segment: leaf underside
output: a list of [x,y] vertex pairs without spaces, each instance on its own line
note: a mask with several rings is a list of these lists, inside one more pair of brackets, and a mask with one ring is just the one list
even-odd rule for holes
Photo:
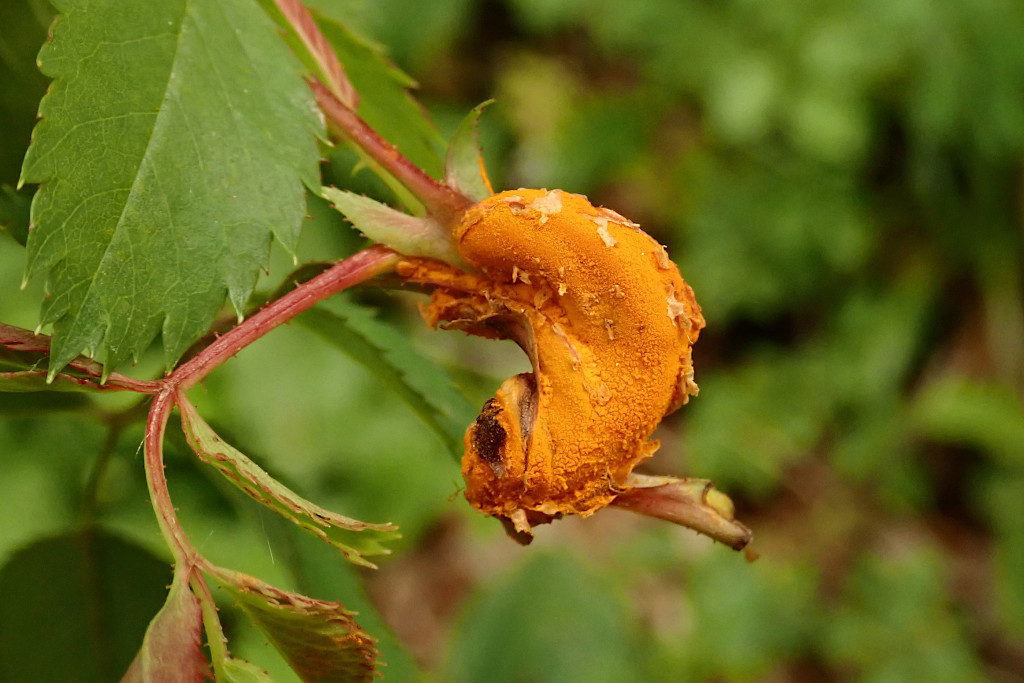
[[190,402],[183,399],[178,402],[186,438],[200,459],[216,468],[230,482],[255,500],[340,550],[350,562],[364,566],[375,567],[363,556],[390,552],[380,542],[397,536],[397,529],[389,524],[371,524],[337,514],[311,502],[277,481],[245,455],[223,440],[202,418]]
[[263,632],[303,681],[352,683],[372,680],[376,675],[379,653],[374,640],[354,620],[354,614],[337,602],[322,601],[279,589],[252,576],[212,566],[208,571],[232,597],[236,603]]
[[225,677],[225,683],[274,683],[272,678],[263,670],[247,661],[228,657],[223,660],[221,669]]
[[168,367],[206,330],[226,298],[241,312],[267,257],[272,234],[290,251],[295,247],[304,210],[303,184],[318,188],[316,137],[322,128],[296,62],[254,0],[171,0],[154,3],[125,3],[118,0],[58,0],[60,14],[39,57],[40,69],[55,80],[40,105],[40,118],[22,171],[22,182],[40,184],[33,205],[26,278],[46,274],[48,297],[42,309],[42,324],[53,324],[54,336],[50,368],[52,374],[83,350],[113,368],[135,358],[160,334]]

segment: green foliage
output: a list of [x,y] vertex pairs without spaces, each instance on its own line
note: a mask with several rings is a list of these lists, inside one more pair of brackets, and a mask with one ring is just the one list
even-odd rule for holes
[[496,578],[494,585],[469,606],[462,625],[456,632],[450,671],[452,681],[558,681],[573,680],[603,682],[629,680],[641,664],[637,654],[636,631],[622,600],[617,600],[614,587],[579,560],[563,554],[549,555],[540,554],[519,564],[511,574],[504,572]]
[[439,52],[450,46],[464,28],[474,4],[472,0],[453,0],[427,3],[416,0],[382,0],[378,2],[365,2],[361,0],[312,0],[306,5],[321,12],[342,24],[357,26],[365,35],[372,36],[386,46],[389,55],[403,65],[421,64],[437,56]]
[[[825,650],[840,666],[850,666],[862,672],[864,681],[892,681],[920,677],[934,681],[981,681],[987,679],[965,638],[963,628],[950,609],[945,592],[945,578],[939,557],[930,552],[912,551],[903,556],[881,558],[864,556],[853,567],[844,587],[841,606],[831,614],[826,637]],[[894,639],[892,633],[900,633],[900,638]]]
[[[615,511],[541,528],[534,548],[512,548],[496,526],[466,510],[452,457],[472,412],[460,395],[481,399],[524,362],[500,344],[423,331],[402,295],[368,309],[333,300],[248,348],[188,394],[217,432],[319,506],[401,525],[403,536],[374,578],[360,573],[274,515],[260,513],[194,461],[186,446],[168,447],[168,478],[188,534],[213,561],[358,612],[358,626],[379,639],[386,680],[537,680],[978,680],[1012,678],[1024,655],[1024,264],[1020,177],[1024,141],[1024,6],[1013,0],[967,0],[961,3],[511,0],[504,2],[314,1],[362,97],[364,117],[432,174],[441,171],[439,138],[403,89],[416,78],[429,107],[450,130],[480,100],[496,96],[483,121],[488,162],[506,185],[563,187],[619,210],[669,245],[709,322],[694,350],[700,394],[666,423],[651,471],[707,477],[738,500],[738,517],[754,529],[759,560],[752,564],[690,535]],[[144,351],[158,332],[171,360],[208,327],[230,288],[235,309],[243,309],[274,234],[304,261],[344,256],[356,247],[315,198],[298,243],[301,180],[316,189],[313,121],[297,69],[251,4],[237,0],[176,11],[160,56],[147,57],[145,42],[108,41],[125,74],[112,81],[115,62],[96,59],[71,100],[73,58],[104,32],[139,31],[167,3],[131,4],[140,17],[99,4],[105,21],[86,27],[72,15],[56,24],[42,67],[58,78],[48,97],[25,179],[61,179],[41,184],[35,222],[83,197],[99,173],[145,190],[187,152],[144,120],[173,91],[169,65],[212,73],[209,60],[174,48],[212,7],[234,7],[246,40],[263,46],[259,61],[218,24],[216,65],[261,79],[232,78],[224,87],[247,104],[233,108],[195,91],[194,130],[228,166],[208,171],[191,161],[176,193],[106,197],[103,230],[72,240],[58,230],[29,233],[23,209],[32,186],[1,192],[0,279],[0,321],[34,328],[44,270],[54,297],[44,307],[67,356],[92,347],[104,361],[142,360],[133,376],[157,375],[163,362]],[[81,574],[30,563],[37,539],[64,532],[89,516],[145,548],[157,537],[132,430],[120,439],[110,426],[133,415],[123,395],[0,393],[0,616],[45,603],[69,628],[36,641],[75,637]],[[30,69],[50,18],[44,3],[24,0],[0,8],[0,182],[13,186],[45,80]],[[126,668],[165,592],[167,563],[155,595],[118,574],[134,635],[96,680],[115,678]],[[117,146],[55,135],[94,106],[135,115]],[[295,675],[247,622],[225,623],[232,650],[285,682]],[[325,168],[325,182],[386,201],[395,196],[366,173],[350,175],[359,158],[339,146]],[[173,223],[198,241],[182,276],[147,226]],[[273,290],[295,264],[276,249],[263,290]],[[17,572],[33,590],[12,607],[5,581]],[[138,268],[116,271],[121,246],[138,247]],[[21,294],[26,234],[36,280]],[[80,566],[64,534],[61,557],[43,562]],[[468,364],[452,390],[443,367]],[[97,275],[110,277],[111,286],[74,289]]]
[[983,497],[981,504],[994,530],[997,544],[995,554],[995,600],[998,617],[1016,639],[1024,638],[1024,517],[1024,499],[1020,495],[1024,482],[1024,476],[1017,473],[1009,476],[990,475],[991,479],[979,487],[978,495]]
[[[147,625],[163,601],[170,572],[169,564],[128,541],[95,528],[85,528],[34,542],[8,558],[0,573],[0,639],[5,644],[0,657],[0,678],[6,681],[36,681],[55,680],[86,683],[103,680],[116,680],[124,673],[141,641]],[[48,648],[51,656],[36,656],[42,643]]]
[[693,611],[694,627],[670,656],[676,658],[684,679],[706,680],[720,675],[733,680],[751,679],[771,669],[778,662],[800,657],[819,625],[820,609],[815,603],[817,577],[814,568],[796,563],[784,564],[772,560],[753,566],[744,565],[732,557],[715,556],[696,561],[687,577],[689,602]]

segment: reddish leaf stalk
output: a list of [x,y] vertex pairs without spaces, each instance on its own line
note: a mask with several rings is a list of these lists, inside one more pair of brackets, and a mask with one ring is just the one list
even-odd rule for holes
[[359,96],[346,75],[343,67],[329,42],[320,30],[308,9],[298,0],[275,0],[276,5],[320,68],[321,73],[329,88],[344,104],[353,109],[358,108]]
[[150,495],[162,535],[174,557],[175,570],[185,576],[193,592],[199,600],[203,617],[203,623],[217,679],[223,678],[222,663],[227,654],[224,633],[217,614],[217,607],[205,577],[198,569],[205,569],[210,564],[190,543],[176,516],[164,473],[163,452],[163,437],[170,414],[176,404],[185,398],[171,386],[167,386],[156,397],[150,411],[145,438],[145,467]]
[[[83,356],[78,356],[67,364],[68,370],[58,374],[66,381],[102,391],[131,391],[144,394],[158,394],[162,386],[161,381],[140,380],[112,371],[104,382],[104,367],[99,363]],[[0,346],[14,352],[50,354],[51,337],[39,334],[11,325],[0,323]],[[0,376],[49,376],[46,371],[26,370],[0,374]],[[74,370],[81,374],[74,374]]]
[[332,92],[342,101],[354,110],[359,104],[359,95],[345,74],[345,69],[327,38],[316,25],[316,21],[300,0],[273,0],[283,15],[315,61]]
[[321,82],[312,79],[310,85],[319,106],[336,129],[391,174],[427,207],[428,212],[443,225],[454,225],[461,214],[474,203],[468,197],[429,176],[405,157],[392,145],[385,140],[351,109],[342,102]]
[[150,496],[161,532],[175,559],[176,564],[194,565],[196,554],[178,520],[170,495],[164,470],[163,453],[163,439],[170,414],[176,403],[175,390],[173,386],[166,386],[155,398],[149,412],[144,441],[145,469]]
[[164,382],[184,392],[204,379],[210,372],[252,342],[328,297],[391,269],[400,258],[396,253],[384,247],[373,246],[342,261],[278,299],[220,337],[193,358],[175,370]]

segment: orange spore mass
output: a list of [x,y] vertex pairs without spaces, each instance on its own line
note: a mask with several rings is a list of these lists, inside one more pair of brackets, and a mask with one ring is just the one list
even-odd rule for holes
[[427,314],[428,322],[488,337],[515,339],[531,357],[534,373],[507,379],[467,433],[462,467],[468,502],[484,513],[513,520],[518,530],[529,532],[527,519],[564,514],[588,515],[607,504],[625,488],[628,474],[659,446],[649,438],[663,416],[686,402],[696,391],[690,350],[705,322],[691,290],[661,246],[635,224],[612,211],[592,206],[585,197],[559,191],[521,189],[497,194],[468,209],[454,233],[460,256],[479,272],[466,273],[436,261],[410,260],[400,268],[405,278],[436,285]]

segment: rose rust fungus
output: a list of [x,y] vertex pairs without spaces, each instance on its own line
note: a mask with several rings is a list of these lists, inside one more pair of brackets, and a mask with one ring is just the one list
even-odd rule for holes
[[608,209],[593,207],[585,197],[560,191],[519,189],[494,195],[466,210],[454,232],[458,252],[474,273],[431,259],[409,259],[398,267],[404,277],[433,287],[431,303],[424,313],[429,324],[485,337],[514,339],[530,357],[534,373],[514,376],[503,383],[467,431],[462,466],[468,501],[481,512],[501,518],[520,540],[528,540],[532,525],[566,514],[590,515],[629,488],[629,473],[659,447],[650,437],[660,420],[696,394],[690,350],[705,322],[692,292],[662,246],[631,221]]

